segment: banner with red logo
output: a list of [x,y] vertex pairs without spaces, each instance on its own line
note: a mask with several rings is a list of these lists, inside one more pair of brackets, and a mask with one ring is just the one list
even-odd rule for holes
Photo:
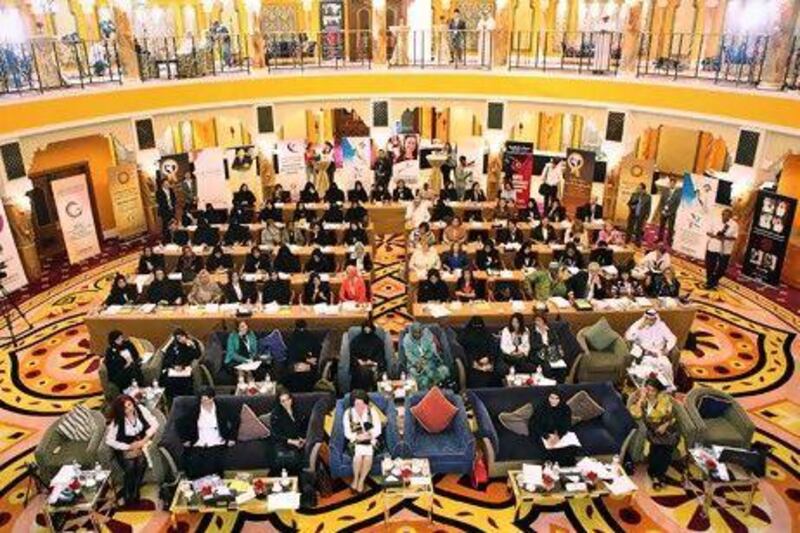
[[503,156],[503,166],[505,177],[511,179],[512,186],[516,194],[516,205],[521,208],[526,207],[530,196],[530,189],[533,172],[533,143],[526,142],[506,141]]
[[70,263],[75,264],[100,253],[100,248],[89,193],[86,174],[80,174],[74,176],[53,180],[51,186],[65,245]]

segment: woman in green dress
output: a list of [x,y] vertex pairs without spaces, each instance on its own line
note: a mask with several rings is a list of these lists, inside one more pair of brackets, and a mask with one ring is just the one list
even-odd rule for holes
[[435,343],[433,334],[430,329],[423,329],[420,323],[414,321],[409,328],[409,332],[403,338],[403,347],[405,354],[407,371],[416,382],[419,390],[426,390],[440,384],[449,378],[450,370],[443,362]]

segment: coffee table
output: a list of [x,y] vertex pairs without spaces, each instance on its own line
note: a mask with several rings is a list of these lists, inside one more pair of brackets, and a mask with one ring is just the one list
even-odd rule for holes
[[[731,463],[723,463],[719,461],[719,450],[704,448],[695,448],[690,451],[686,466],[683,470],[684,483],[686,487],[693,479],[702,483],[703,491],[698,497],[702,504],[702,510],[707,515],[714,502],[714,493],[721,489],[726,492],[724,498],[718,498],[717,504],[719,508],[728,509],[741,509],[746,517],[750,515],[755,495],[758,488],[759,478],[741,466]],[[730,492],[741,500],[737,501],[732,498]]]
[[[109,506],[107,513],[102,513],[98,510],[104,493],[108,492],[112,502],[116,502],[117,496],[116,490],[112,480],[110,470],[87,470],[79,469],[74,477],[80,484],[80,489],[75,495],[74,500],[70,501],[57,500],[57,495],[70,488],[68,483],[51,483],[50,492],[43,508],[43,512],[47,529],[54,532],[63,530],[63,523],[56,527],[55,518],[61,514],[71,514],[84,513],[89,515],[90,522],[93,530],[98,532],[102,531],[102,521],[109,519],[114,505]],[[55,479],[62,475],[59,471]]]
[[271,381],[249,382],[238,382],[234,394],[235,396],[251,396],[259,394],[274,395],[276,391],[277,382],[270,380]]
[[381,465],[382,475],[376,478],[382,488],[384,504],[384,523],[388,524],[390,520],[390,509],[392,501],[401,501],[407,499],[428,498],[427,512],[429,522],[433,522],[433,507],[434,493],[433,480],[428,459],[398,459],[391,460],[391,464]]
[[[230,493],[231,497],[213,497],[205,498],[201,496],[202,490],[192,486],[196,483],[181,477],[178,482],[170,507],[172,525],[177,525],[177,516],[182,514],[197,513],[236,512],[243,511],[261,514],[283,511],[296,511],[299,507],[299,481],[297,477],[274,477],[252,476],[246,473],[238,473],[218,479],[216,483],[208,483],[216,487],[214,494],[220,494],[220,488]],[[280,492],[272,489],[277,485],[281,487]],[[239,497],[246,498],[246,501],[236,502]]]

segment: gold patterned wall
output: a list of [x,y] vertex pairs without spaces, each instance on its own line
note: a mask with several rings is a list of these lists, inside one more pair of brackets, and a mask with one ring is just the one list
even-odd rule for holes
[[551,114],[539,112],[539,127],[536,145],[538,150],[559,152],[561,150],[562,130],[564,117],[564,113],[555,113]]

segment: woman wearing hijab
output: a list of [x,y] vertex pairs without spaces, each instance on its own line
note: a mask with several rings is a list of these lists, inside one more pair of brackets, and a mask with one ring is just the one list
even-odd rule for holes
[[372,269],[372,262],[370,256],[366,251],[365,245],[360,242],[356,242],[353,247],[353,250],[349,252],[345,259],[345,267],[351,266],[355,266],[359,272],[364,273],[370,272]]
[[469,268],[469,256],[463,251],[461,243],[455,241],[451,246],[449,251],[442,255],[442,268],[446,271],[451,271],[464,270]]
[[360,202],[368,202],[368,197],[367,192],[359,179],[354,182],[354,188],[348,191],[347,196],[348,201],[351,202],[359,201]]
[[270,421],[271,435],[276,447],[276,466],[281,469],[285,469],[292,474],[297,475],[302,471],[304,460],[305,438],[308,421],[301,418],[294,408],[294,401],[289,391],[282,387],[277,388],[278,404],[273,408]]
[[280,279],[278,270],[273,270],[269,272],[267,280],[264,283],[261,293],[261,303],[265,305],[273,302],[282,305],[290,305],[292,298],[291,284],[289,279]]
[[464,366],[466,370],[467,388],[497,387],[502,386],[501,375],[497,356],[498,350],[494,338],[486,328],[482,317],[474,316],[468,322],[459,334],[458,338],[459,344],[463,347],[465,356]]
[[164,259],[162,255],[154,254],[152,246],[145,246],[139,261],[137,271],[138,274],[152,274],[158,268],[164,269]]
[[218,303],[222,296],[222,291],[217,282],[213,280],[211,276],[207,270],[202,269],[194,281],[190,292],[188,296],[188,303],[195,305],[204,305],[212,303]]
[[453,181],[446,181],[444,187],[441,192],[439,196],[448,202],[453,202],[458,201],[458,192]]
[[289,221],[284,228],[282,238],[282,242],[286,244],[300,246],[306,246],[306,236],[304,231],[295,225],[294,221]]
[[353,390],[350,394],[350,406],[343,412],[343,430],[353,461],[353,481],[349,488],[359,493],[364,491],[364,483],[370,472],[379,443],[379,438],[382,432],[381,421],[381,416],[377,408],[369,403],[369,398],[366,392],[362,390]]
[[298,320],[295,324],[295,328],[286,341],[287,353],[287,371],[282,381],[291,392],[312,392],[318,378],[318,365],[321,349],[321,343],[317,335],[309,333],[305,320]]
[[203,262],[201,258],[196,255],[190,246],[187,245],[182,248],[182,253],[178,258],[174,272],[181,273],[183,281],[189,282],[193,280],[198,272],[203,268]]
[[320,197],[318,192],[314,184],[310,181],[308,181],[303,189],[300,194],[300,202],[305,204],[308,203],[320,203]]
[[253,246],[245,258],[244,264],[242,268],[243,273],[253,274],[259,272],[259,271],[264,272],[271,270],[271,258],[269,254],[261,251],[260,246]]
[[271,246],[282,242],[283,236],[283,232],[282,228],[278,226],[276,222],[272,220],[267,220],[261,233],[260,240],[262,245]]
[[362,324],[361,330],[350,342],[350,361],[351,389],[375,390],[378,379],[386,370],[385,365],[385,349],[384,342],[376,332],[372,322],[367,321]]
[[141,364],[140,355],[134,344],[119,330],[114,330],[109,333],[108,340],[108,346],[105,353],[104,361],[106,368],[109,381],[116,385],[119,391],[125,391],[135,381],[140,384],[144,384],[144,380],[141,368]]
[[362,204],[360,200],[356,200],[351,203],[351,205],[346,212],[344,218],[345,222],[357,222],[360,224],[366,224],[368,219],[368,212]]
[[405,355],[407,370],[410,375],[416,382],[419,390],[427,390],[442,383],[450,377],[450,370],[442,361],[431,330],[427,328],[423,329],[420,323],[414,321],[409,328],[408,332],[403,338],[402,343]]
[[433,302],[446,302],[450,301],[450,292],[448,286],[441,278],[439,271],[435,269],[428,270],[427,278],[419,284],[418,295],[418,300],[420,303]]
[[120,273],[116,273],[108,296],[105,301],[105,305],[127,305],[134,304],[138,298],[138,294],[135,286],[128,284],[124,275]]
[[147,291],[147,302],[162,305],[182,305],[184,302],[184,296],[182,287],[180,283],[176,281],[168,279],[163,269],[158,268],[155,272],[153,281],[150,284]]
[[303,222],[308,224],[312,224],[317,219],[317,215],[315,209],[308,209],[304,202],[299,202],[296,206],[294,213],[292,218],[294,222],[298,223]]
[[219,230],[211,225],[205,217],[201,217],[198,221],[197,226],[192,236],[191,241],[193,245],[215,246],[219,241]]
[[312,272],[320,274],[323,273],[329,273],[334,271],[333,263],[331,259],[324,254],[322,252],[320,248],[314,248],[309,258],[304,266],[304,272]]
[[[328,204],[345,203],[345,194],[332,179],[330,185],[328,189],[325,193],[323,200]],[[328,168],[332,168],[334,166],[333,164]]]
[[541,214],[539,210],[538,205],[535,199],[530,198],[527,203],[526,207],[519,210],[517,216],[518,220],[522,221],[531,222],[536,221],[541,219]]
[[369,302],[369,298],[367,288],[363,278],[355,266],[348,266],[345,270],[345,276],[340,287],[339,296],[340,302],[352,302],[364,304]]
[[277,253],[273,262],[273,270],[282,273],[299,273],[301,269],[300,260],[296,255],[292,253],[288,245],[282,244],[279,248]]
[[224,238],[224,243],[229,246],[239,245],[240,246],[246,246],[250,244],[252,239],[252,235],[249,228],[243,225],[239,216],[232,216]]
[[252,210],[254,207],[256,202],[256,198],[252,191],[251,192],[246,184],[242,183],[238,191],[233,194],[233,206],[243,208],[247,210]]
[[266,198],[258,216],[259,221],[264,222],[271,220],[275,222],[283,222],[283,210],[275,206],[274,202],[270,199]]
[[514,367],[519,372],[529,373],[535,371],[536,367],[529,358],[530,352],[530,330],[525,325],[522,313],[514,313],[511,317],[507,326],[502,330],[500,348],[507,366]]
[[391,195],[384,185],[380,183],[376,183],[370,193],[370,201],[376,203],[381,203],[393,201]]
[[517,270],[528,269],[532,269],[536,268],[538,258],[537,253],[533,251],[533,243],[530,241],[525,241],[520,249],[516,254],[514,260],[514,265]]
[[529,433],[533,441],[533,445],[543,451],[543,455],[547,461],[557,463],[561,466],[574,466],[576,454],[580,449],[576,446],[571,446],[560,448],[550,448],[558,443],[561,438],[571,429],[572,419],[571,409],[562,398],[559,392],[553,387],[542,403],[534,408],[534,413],[529,422]]
[[231,256],[224,251],[221,245],[218,244],[213,248],[211,253],[206,260],[206,269],[210,272],[214,272],[222,270],[229,270],[233,268],[233,261]]
[[416,271],[419,277],[425,276],[429,270],[433,268],[437,269],[441,269],[441,260],[435,248],[431,247],[428,241],[423,239],[414,250],[409,261],[409,269]]
[[359,242],[366,245],[369,241],[367,233],[360,223],[355,221],[351,221],[343,236],[342,244],[348,246],[352,246]]
[[672,461],[673,454],[679,443],[680,437],[673,409],[672,399],[666,391],[663,383],[656,378],[649,378],[643,387],[634,392],[629,399],[629,409],[634,419],[643,420],[647,431],[646,435],[645,454],[648,458],[648,474],[655,490],[660,490],[665,482],[666,473]]
[[331,231],[324,229],[321,222],[314,222],[311,227],[311,231],[308,240],[309,244],[314,244],[320,246],[331,246],[335,245],[335,237]]
[[323,223],[339,224],[344,222],[345,216],[341,204],[337,203],[331,202],[325,212],[322,218]]
[[584,258],[573,241],[566,244],[559,260],[560,266],[570,267],[574,267],[582,270],[585,266]]
[[333,298],[329,283],[322,281],[318,272],[312,272],[309,276],[309,280],[305,283],[302,297],[301,304],[305,305],[328,304],[333,304]]
[[501,270],[503,267],[499,252],[495,247],[494,242],[490,239],[485,239],[481,248],[476,252],[475,263],[477,270]]
[[484,192],[482,191],[478,182],[474,182],[469,190],[465,191],[464,200],[466,202],[486,202],[487,198]]
[[475,279],[474,272],[469,268],[465,268],[462,272],[457,282],[456,286],[455,295],[458,300],[462,302],[471,302],[477,300],[486,300],[486,290],[484,281]]
[[170,400],[178,396],[193,395],[193,382],[191,374],[187,372],[193,362],[199,359],[201,355],[199,344],[182,329],[178,328],[173,332],[171,341],[165,350],[160,380],[160,384],[165,390],[165,394]]
[[516,243],[521,245],[525,240],[524,234],[515,221],[507,218],[505,227],[498,229],[496,236],[496,240],[501,243],[506,244]]
[[455,217],[455,213],[452,207],[447,204],[444,198],[440,196],[434,205],[431,215],[431,220],[437,222],[441,221],[448,222]]
[[258,295],[256,290],[255,283],[242,281],[238,272],[234,270],[230,269],[226,273],[226,282],[222,289],[222,301],[225,303],[239,303],[252,304],[256,303],[258,299]]

